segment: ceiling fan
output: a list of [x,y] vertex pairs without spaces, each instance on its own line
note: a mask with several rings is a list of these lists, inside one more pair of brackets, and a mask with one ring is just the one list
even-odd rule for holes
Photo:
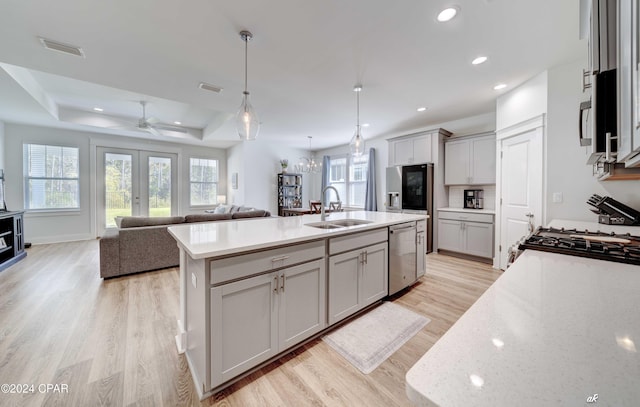
[[142,117],[138,121],[137,128],[147,131],[152,134],[158,136],[162,136],[161,130],[165,130],[175,132],[184,133],[188,133],[187,129],[183,127],[177,126],[162,123],[157,119],[152,117],[146,118],[146,101],[141,101],[139,102],[142,107]]

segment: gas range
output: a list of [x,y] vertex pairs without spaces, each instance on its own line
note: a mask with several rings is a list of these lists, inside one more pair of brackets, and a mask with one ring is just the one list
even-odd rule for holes
[[540,227],[518,244],[518,251],[530,249],[577,256],[631,264],[640,265],[640,236],[635,236],[628,234],[607,233],[598,231],[581,230],[549,227],[549,228]]

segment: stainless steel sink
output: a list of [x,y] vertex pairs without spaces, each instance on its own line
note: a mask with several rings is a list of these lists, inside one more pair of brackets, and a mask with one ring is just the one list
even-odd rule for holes
[[336,225],[331,222],[330,222],[324,221],[326,222],[322,222],[308,223],[304,225],[323,229],[335,229],[343,227],[343,226]]
[[373,221],[357,219],[342,219],[338,220],[328,221],[332,224],[337,225],[344,227],[354,226],[359,225],[372,223]]
[[371,223],[373,222],[368,220],[352,219],[340,219],[334,220],[321,222],[307,223],[305,225],[317,228],[326,229],[334,229]]

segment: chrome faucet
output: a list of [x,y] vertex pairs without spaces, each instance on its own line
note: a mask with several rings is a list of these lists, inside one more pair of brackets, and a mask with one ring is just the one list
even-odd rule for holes
[[332,189],[335,191],[336,195],[338,201],[340,201],[339,193],[337,189],[331,185],[327,185],[322,191],[321,196],[321,220],[323,223],[326,219],[325,208],[324,199],[325,201],[325,194],[328,189]]

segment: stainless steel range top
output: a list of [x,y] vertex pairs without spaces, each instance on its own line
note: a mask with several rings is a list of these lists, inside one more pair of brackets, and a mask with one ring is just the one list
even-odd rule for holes
[[519,250],[531,249],[597,259],[606,260],[630,264],[640,265],[640,236],[635,236],[628,234],[619,234],[585,230],[546,228],[540,227],[519,244]]

